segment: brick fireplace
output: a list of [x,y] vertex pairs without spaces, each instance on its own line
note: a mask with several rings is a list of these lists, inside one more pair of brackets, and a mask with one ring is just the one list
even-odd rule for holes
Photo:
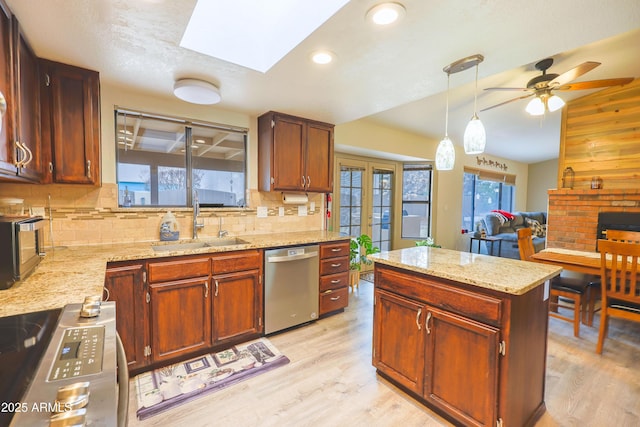
[[598,212],[627,212],[640,214],[640,189],[601,189],[597,190],[585,189],[554,189],[548,191],[549,200],[547,224],[547,247],[554,248],[561,248],[586,251],[596,251]]

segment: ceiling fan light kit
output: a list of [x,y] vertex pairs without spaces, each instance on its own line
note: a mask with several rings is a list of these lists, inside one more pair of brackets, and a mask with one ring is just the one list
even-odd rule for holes
[[180,99],[190,103],[206,105],[211,105],[220,102],[221,96],[219,88],[211,83],[196,79],[187,78],[177,80],[174,85],[174,95]]

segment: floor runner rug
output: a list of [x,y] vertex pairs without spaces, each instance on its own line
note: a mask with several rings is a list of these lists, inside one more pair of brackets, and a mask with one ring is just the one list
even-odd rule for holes
[[244,343],[219,352],[208,354],[141,374],[134,378],[135,390],[138,404],[137,417],[142,420],[204,395],[289,363],[289,359],[278,351],[272,343],[266,338],[256,340]]

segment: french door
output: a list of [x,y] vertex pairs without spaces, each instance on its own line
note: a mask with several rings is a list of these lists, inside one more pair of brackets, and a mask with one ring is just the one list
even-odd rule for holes
[[393,200],[395,165],[361,160],[337,158],[337,170],[340,176],[334,181],[339,183],[339,191],[337,200],[334,200],[334,209],[338,213],[335,217],[334,229],[338,229],[341,233],[355,237],[366,234],[372,238],[373,244],[383,251],[392,249],[393,229]]

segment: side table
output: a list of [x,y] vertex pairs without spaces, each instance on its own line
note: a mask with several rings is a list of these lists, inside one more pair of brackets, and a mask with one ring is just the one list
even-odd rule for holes
[[494,245],[497,241],[498,247],[497,257],[499,256],[501,251],[501,246],[502,238],[499,237],[487,236],[484,237],[471,235],[470,239],[469,252],[473,252],[473,244],[474,240],[478,241],[478,248],[477,253],[481,252],[481,241],[489,242],[490,246],[489,255],[494,255]]

